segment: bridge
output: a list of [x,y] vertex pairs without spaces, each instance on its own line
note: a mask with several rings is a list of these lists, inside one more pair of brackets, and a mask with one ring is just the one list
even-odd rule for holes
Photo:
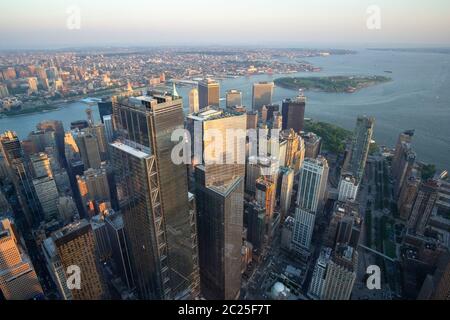
[[196,81],[189,80],[175,79],[171,79],[169,80],[168,81],[168,82],[178,84],[194,85],[197,86],[198,84],[198,82]]

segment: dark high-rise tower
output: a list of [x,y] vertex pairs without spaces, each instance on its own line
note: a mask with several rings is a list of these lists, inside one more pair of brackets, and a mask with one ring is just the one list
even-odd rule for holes
[[[202,294],[208,299],[235,299],[239,297],[241,281],[241,258],[243,223],[243,204],[245,164],[245,139],[235,139],[230,143],[231,149],[227,149],[227,132],[231,129],[246,131],[247,121],[245,114],[210,108],[188,116],[188,124],[189,128],[199,128],[198,133],[195,129],[195,141],[201,143],[205,152],[205,162],[194,157],[195,173],[195,192],[196,198],[199,241],[199,256]],[[206,139],[209,129],[220,133],[224,137],[222,146],[218,145],[215,140]],[[226,158],[226,149],[235,153],[235,157],[233,162]],[[225,160],[224,164],[208,162],[215,158]],[[239,162],[240,155],[244,157],[244,162]]]
[[204,108],[208,106],[219,106],[220,102],[220,87],[219,83],[211,79],[207,79],[198,83],[199,105],[200,108]]
[[118,199],[124,219],[125,230],[130,243],[129,247],[135,282],[140,298],[145,299],[174,299],[198,296],[199,286],[195,210],[190,210],[187,185],[187,173],[185,165],[175,165],[171,158],[171,152],[176,143],[171,141],[171,135],[174,130],[183,128],[183,107],[181,98],[163,94],[154,94],[150,96],[145,96],[119,101],[113,104],[114,121],[119,138],[116,142],[112,143],[112,161],[116,176]]
[[361,182],[364,175],[365,167],[368,155],[374,127],[375,118],[371,118],[364,116],[358,116],[357,122],[354,134],[352,148],[350,156],[350,159],[347,170],[344,170],[351,172],[357,179],[358,183]]
[[20,141],[14,132],[9,131],[0,136],[1,150],[7,166],[10,178],[13,183],[16,190],[20,205],[23,212],[26,223],[30,226],[39,224],[42,218],[39,202],[35,193],[32,181],[32,174],[24,154]]
[[282,130],[288,130],[293,129],[296,133],[300,133],[304,128],[304,119],[306,104],[306,99],[304,95],[300,95],[293,99],[287,99],[283,101],[282,106]]

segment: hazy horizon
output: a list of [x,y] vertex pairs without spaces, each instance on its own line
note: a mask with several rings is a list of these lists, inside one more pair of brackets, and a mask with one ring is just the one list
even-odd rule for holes
[[[450,47],[450,2],[445,0],[432,0],[425,3],[418,0],[399,0],[394,2],[386,0],[347,0],[338,2],[330,0],[302,1],[292,0],[243,0],[211,0],[171,0],[160,2],[133,0],[103,0],[93,1],[83,0],[63,1],[39,0],[1,1],[0,8],[0,49],[54,49],[90,47],[123,46],[143,47],[150,46],[202,46],[317,47]],[[372,15],[366,11],[373,5],[380,9],[380,29],[369,29],[366,22]],[[72,19],[74,13],[79,12],[79,28],[71,28],[67,25],[77,20]]]

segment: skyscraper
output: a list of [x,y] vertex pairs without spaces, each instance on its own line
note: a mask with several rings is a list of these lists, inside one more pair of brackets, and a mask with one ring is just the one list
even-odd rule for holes
[[341,201],[347,201],[352,202],[356,201],[357,193],[358,193],[359,185],[356,179],[352,175],[348,174],[345,174],[341,176],[341,177],[338,188],[338,200]]
[[294,170],[283,166],[280,170],[280,177],[281,181],[280,192],[280,202],[281,218],[281,222],[283,222],[285,217],[289,214],[289,210],[291,206],[291,204],[294,182]]
[[365,167],[369,151],[370,143],[371,145],[373,131],[375,119],[364,116],[358,116],[357,122],[354,134],[352,145],[352,149],[350,155],[350,159],[348,167],[345,171],[353,174],[356,178],[359,184],[364,176]]
[[358,263],[358,252],[353,247],[346,245],[340,245],[335,250],[330,261],[329,260],[323,291],[322,300],[350,300],[351,295],[356,278],[356,275]]
[[304,95],[300,95],[295,98],[291,99],[285,99],[282,104],[282,130],[288,130],[293,129],[297,134],[304,130],[304,119],[306,104],[306,98]]
[[102,101],[98,102],[98,108],[101,121],[104,123],[104,119],[103,118],[112,114],[112,101],[103,100],[102,98]]
[[93,231],[90,224],[85,220],[81,220],[65,227],[59,230],[52,235],[61,263],[66,273],[67,278],[69,267],[76,265],[80,268],[81,283],[81,288],[76,290],[72,290],[72,298],[75,300],[100,300],[106,296],[105,286],[99,264],[96,257]]
[[242,92],[238,90],[233,89],[226,92],[226,107],[229,108],[236,106],[242,106]]
[[199,111],[199,92],[197,88],[193,88],[189,93],[189,112],[191,113],[195,113]]
[[198,83],[199,105],[200,108],[204,108],[208,106],[214,106],[218,107],[220,104],[220,87],[219,83],[211,79],[206,79]]
[[264,105],[268,106],[272,104],[272,98],[273,94],[274,84],[273,82],[259,82],[253,84],[252,97],[252,107],[253,111],[258,111],[259,113]]
[[57,206],[58,204],[59,196],[57,188],[55,181],[52,177],[44,176],[44,177],[33,179],[33,184],[35,191],[43,212],[44,218],[47,221],[58,218],[58,210]]
[[43,292],[35,271],[28,256],[23,251],[22,253],[11,225],[11,221],[7,219],[0,220],[0,291],[6,300],[27,300],[42,296]]
[[308,296],[315,300],[319,300],[322,298],[326,276],[327,268],[331,258],[332,249],[327,247],[321,250],[319,257],[314,268],[312,277],[308,292]]
[[419,188],[418,192],[411,214],[407,223],[407,226],[409,233],[423,235],[425,230],[427,226],[428,221],[431,215],[435,204],[438,198],[438,185],[437,181],[431,180],[423,182]]
[[220,185],[208,184],[207,172],[202,164],[195,168],[196,198],[198,216],[199,252],[201,283],[202,293],[206,299],[221,299],[230,300],[239,298],[241,282],[241,256],[243,224],[243,178],[239,177],[230,183]]
[[127,285],[128,289],[132,289],[134,286],[134,282],[131,263],[130,258],[130,254],[128,246],[128,242],[125,233],[123,217],[121,213],[114,212],[109,214],[105,217],[105,221],[109,236],[110,243],[112,252],[112,257],[115,262],[120,276],[123,282]]
[[[194,143],[199,143],[205,151],[205,157],[204,161],[194,158],[195,170],[195,191],[197,207],[198,221],[200,268],[202,292],[206,298],[215,299],[234,299],[238,297],[240,290],[240,278],[243,223],[243,200],[245,165],[245,140],[235,139],[228,141],[227,129],[246,131],[246,114],[210,108],[196,114],[190,115],[188,119],[190,128],[197,128]],[[211,129],[220,134],[224,139],[218,143],[208,137]],[[235,157],[227,159],[227,150],[234,153]],[[243,156],[242,162],[238,161]]]
[[292,242],[294,250],[301,254],[307,254],[310,248],[311,241],[315,223],[316,216],[324,203],[327,185],[328,171],[328,164],[325,158],[320,157],[316,159],[306,158],[300,170],[299,179],[299,188],[297,196],[294,231],[292,238]]
[[[171,152],[176,143],[171,140],[172,131],[183,128],[183,115],[182,98],[156,93],[150,96],[144,96],[118,101],[113,106],[114,121],[119,138],[116,142],[112,143],[112,161],[115,173],[120,209],[123,215],[126,234],[129,241],[130,256],[133,268],[133,275],[139,296],[143,299],[176,299],[186,297],[195,298],[199,291],[196,221],[195,212],[190,209],[187,186],[187,173],[185,165],[175,165],[171,158]],[[126,120],[131,118],[136,120],[132,122]]]
[[85,169],[86,170],[90,168],[96,169],[100,168],[101,164],[101,158],[98,141],[96,137],[91,133],[87,132],[83,130],[83,131],[76,133],[75,138],[77,145],[78,146]]
[[96,169],[89,169],[85,171],[83,176],[77,176],[77,182],[80,195],[84,204],[90,201],[95,201],[99,202],[106,201],[111,202],[110,189],[107,177],[107,173],[105,168]]
[[14,185],[24,216],[19,216],[19,219],[25,218],[26,223],[30,226],[39,224],[42,218],[41,212],[38,200],[36,196],[32,181],[32,175],[20,142],[15,133],[9,131],[0,136],[0,142],[3,155],[10,178]]

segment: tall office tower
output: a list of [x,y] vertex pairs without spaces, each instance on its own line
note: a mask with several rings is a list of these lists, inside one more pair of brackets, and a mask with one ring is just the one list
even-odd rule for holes
[[106,136],[106,128],[105,124],[96,124],[91,127],[87,129],[86,130],[90,132],[96,139],[98,144],[98,149],[100,153],[101,160],[104,161],[108,159],[108,149],[109,147]]
[[57,149],[56,142],[56,135],[54,131],[52,130],[45,130],[47,131],[40,130],[39,130],[31,132],[28,136],[28,140],[30,141],[31,145],[31,153],[35,153],[44,152],[47,147],[51,147],[51,148],[56,150]]
[[356,178],[349,174],[343,174],[341,177],[338,188],[338,200],[344,202],[342,201],[347,201],[352,202],[356,201],[358,191],[359,187],[359,183],[357,182]]
[[282,104],[282,118],[283,116],[282,129],[287,130],[293,129],[297,133],[301,133],[304,129],[304,120],[306,104],[306,98],[304,95],[300,95],[295,98],[291,99],[285,99]]
[[279,112],[277,111],[273,113],[273,116],[272,129],[275,129],[282,130],[282,114]]
[[298,171],[304,161],[306,149],[302,138],[295,132],[292,129],[288,131],[282,131],[281,136],[282,140],[286,141],[286,147],[285,162],[286,166],[296,169],[296,173]]
[[38,202],[32,182],[32,175],[30,171],[20,142],[16,134],[8,130],[6,133],[0,136],[0,142],[4,160],[8,171],[9,176],[14,185],[22,211],[23,211],[26,222],[29,226],[39,224],[42,217]]
[[112,101],[108,101],[104,99],[101,100],[103,101],[98,102],[98,108],[101,121],[104,123],[104,117],[112,115]]
[[6,85],[0,84],[0,98],[4,98],[9,96],[9,92]]
[[364,116],[358,116],[357,122],[355,130],[352,144],[352,148],[350,156],[349,167],[345,170],[353,173],[358,182],[361,182],[363,177],[364,177],[365,167],[368,155],[369,149],[371,143],[375,119]]
[[321,156],[316,159],[305,159],[301,168],[299,175],[299,187],[296,204],[295,223],[292,239],[292,246],[294,250],[302,254],[309,252],[316,216],[324,203],[329,169],[326,159]]
[[[139,296],[143,299],[165,299],[189,297],[195,298],[199,291],[199,283],[196,220],[195,210],[190,208],[187,187],[187,173],[185,165],[175,165],[171,158],[171,153],[176,143],[170,140],[173,130],[183,129],[183,107],[181,98],[155,94],[150,96],[131,98],[113,104],[114,125],[120,139],[111,145],[113,166],[115,173],[118,198],[128,240],[134,278]],[[131,118],[137,120],[132,122],[126,120]]]
[[248,162],[246,170],[245,191],[250,194],[254,195],[256,191],[256,182],[260,177],[264,176],[273,182],[276,182],[276,177],[278,168],[275,160],[269,157],[257,157],[251,156],[248,158]]
[[323,291],[322,300],[350,300],[351,295],[356,278],[358,262],[358,251],[351,246],[343,245],[336,248],[328,265]]
[[36,274],[30,260],[26,254],[20,250],[17,240],[12,229],[11,222],[7,219],[3,219],[0,223],[0,291],[6,300],[27,300],[42,296],[43,292]]
[[112,253],[112,258],[116,264],[117,270],[122,280],[129,290],[134,287],[134,282],[131,263],[130,259],[130,255],[128,245],[128,241],[125,234],[123,217],[121,213],[113,212],[109,212],[105,219],[106,226],[108,231]]
[[53,174],[48,155],[45,153],[39,153],[30,156],[30,160],[34,177],[37,178],[48,177],[52,178]]
[[62,265],[67,274],[68,267],[75,265],[80,268],[81,282],[81,289],[72,290],[72,296],[73,300],[100,300],[106,296],[105,287],[100,267],[96,258],[94,236],[91,225],[84,219],[77,222],[70,224],[55,232],[52,236],[54,242]]
[[94,235],[94,240],[97,258],[102,262],[106,261],[112,256],[112,251],[108,232],[106,224],[104,220],[104,215],[97,215],[93,217],[90,222]]
[[400,192],[399,197],[397,203],[397,207],[400,218],[406,221],[409,219],[419,188],[421,181],[417,173],[413,171],[413,173],[405,182]]
[[77,159],[81,159],[80,151],[74,137],[75,132],[68,132],[65,134],[64,141],[65,148],[64,151],[65,157],[68,163],[72,160]]
[[259,205],[265,208],[266,212],[267,221],[271,221],[273,218],[276,201],[276,187],[275,183],[264,177],[261,177],[256,180],[256,187],[255,198]]
[[59,159],[64,159],[64,138],[65,134],[64,127],[62,122],[57,120],[47,120],[40,122],[37,126],[37,130],[43,131],[45,132],[49,131],[53,131],[56,142],[56,148],[59,154]]
[[400,165],[401,159],[404,158],[404,147],[407,146],[409,147],[411,145],[412,141],[415,131],[413,130],[408,130],[401,133],[398,138],[392,163],[392,173],[395,178],[398,174],[398,172]]
[[308,158],[313,158],[313,159],[317,158],[321,151],[322,139],[322,138],[311,132],[307,133],[305,133],[301,135],[302,139],[304,140],[305,148],[305,157]]
[[327,268],[331,258],[332,250],[331,248],[325,247],[321,251],[318,259],[314,268],[312,277],[308,292],[308,296],[314,300],[318,300],[322,299],[324,287],[326,276]]
[[219,107],[220,103],[220,87],[219,83],[211,79],[206,79],[199,82],[198,85],[199,101],[199,105],[200,109],[210,106],[214,106]]
[[108,144],[112,143],[114,140],[114,132],[112,120],[112,116],[111,115],[107,115],[102,118],[102,122],[104,123],[105,133],[106,140]]
[[189,113],[195,113],[199,112],[199,92],[197,88],[193,88],[189,93]]
[[73,300],[72,292],[67,285],[67,281],[66,272],[59,256],[54,242],[52,238],[48,238],[43,241],[42,246],[42,250],[44,258],[46,263],[46,267],[50,275],[52,280],[56,287],[59,295],[62,300]]
[[329,168],[327,160],[324,157],[320,156],[316,159],[312,159],[306,158],[301,168],[299,176],[299,188],[297,196],[297,206],[316,214],[323,206],[325,201]]
[[436,202],[438,198],[438,190],[439,186],[437,182],[438,181],[430,180],[426,182],[424,182],[420,185],[416,199],[409,219],[407,225],[408,231],[415,234],[423,235],[425,230],[427,226],[428,221],[431,215]]
[[260,112],[263,106],[266,105],[271,105],[272,103],[272,99],[274,87],[274,83],[272,82],[259,82],[253,84],[252,99],[252,110],[255,111]]
[[85,171],[83,176],[77,176],[77,181],[78,187],[83,204],[84,205],[90,201],[94,201],[98,203],[106,201],[111,202],[111,196],[110,189],[108,181],[106,169],[102,167],[103,168],[97,169],[89,169]]
[[[227,141],[227,136],[230,131],[246,134],[246,114],[232,112],[228,110],[224,110],[217,108],[206,108],[197,113],[188,116],[188,126],[191,131],[191,136],[193,137],[194,157],[193,164],[202,163],[201,159],[198,159],[195,151],[195,146],[200,146],[204,155],[204,160],[207,177],[207,184],[221,185],[233,182],[239,177],[244,177],[245,173],[245,137],[236,137],[230,136],[231,141]],[[217,140],[213,134],[217,133],[222,139]],[[199,132],[193,132],[197,126]]]
[[197,220],[198,225],[200,268],[202,295],[207,299],[228,300],[237,299],[240,293],[241,281],[241,255],[243,227],[243,201],[244,185],[242,177],[238,177],[232,182],[226,184],[218,185],[208,183],[208,174],[203,165],[198,165],[195,170],[196,198],[198,216]]
[[348,245],[354,248],[357,248],[359,244],[359,240],[362,226],[362,219],[359,212],[359,205],[357,204],[345,202],[336,202],[328,229],[326,235],[326,246],[334,249],[339,244],[343,244]]
[[247,114],[247,130],[250,129],[257,129],[258,127],[258,113],[254,111],[247,111],[246,116]]
[[264,105],[263,105],[260,112],[261,114],[261,120],[262,124],[267,124],[267,120],[268,110],[266,106]]
[[284,218],[288,216],[291,205],[292,195],[293,195],[294,175],[294,170],[290,168],[286,167],[282,167],[280,170],[281,187],[280,190],[280,206],[281,216],[280,220],[283,224]]
[[233,89],[226,92],[226,106],[227,108],[231,108],[237,106],[242,106],[242,92],[238,90]]
[[247,230],[247,240],[253,245],[254,251],[255,249],[259,255],[262,251],[264,245],[266,230],[266,214],[265,207],[261,206],[255,201],[251,202],[244,202],[244,224]]
[[[238,297],[240,290],[241,251],[242,245],[243,219],[243,203],[245,164],[245,139],[232,137],[232,141],[227,141],[227,129],[240,130],[241,133],[246,132],[246,114],[209,108],[188,117],[188,127],[201,129],[196,134],[194,144],[200,144],[205,155],[204,161],[200,161],[194,157],[194,164],[198,164],[195,168],[195,187],[198,223],[200,268],[202,292],[207,299],[234,299]],[[212,129],[224,138],[219,145],[214,139],[208,139]],[[226,152],[234,153],[234,159],[226,156],[233,156]],[[210,162],[215,159],[215,163]],[[222,165],[220,160],[224,160]]]
[[78,146],[85,169],[91,168],[96,169],[100,168],[101,164],[101,157],[97,138],[93,134],[86,132],[82,131],[76,133],[75,138],[77,145]]
[[392,171],[395,182],[394,185],[394,194],[397,199],[405,182],[410,176],[415,164],[416,159],[416,155],[412,148],[411,144],[402,141],[401,146],[399,153],[400,153],[396,163],[395,162],[396,169]]
[[27,78],[27,83],[29,88],[29,92],[32,93],[37,93],[38,91],[38,82],[36,77],[31,77]]
[[74,217],[79,215],[77,208],[74,201],[72,197],[68,196],[61,196],[63,197],[59,197],[57,205],[59,221],[61,221],[65,224],[67,224],[72,221]]
[[57,187],[55,181],[52,177],[44,176],[44,177],[33,179],[33,183],[36,194],[42,209],[43,214],[46,221],[50,221],[58,217],[58,211],[57,206],[59,198]]

